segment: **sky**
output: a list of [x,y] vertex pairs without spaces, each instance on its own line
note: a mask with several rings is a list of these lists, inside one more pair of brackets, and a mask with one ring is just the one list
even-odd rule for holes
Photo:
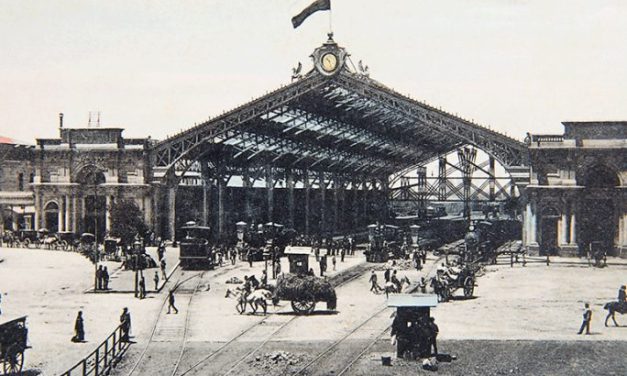
[[316,13],[294,30],[289,19],[313,0],[121,0],[58,0],[52,1],[0,0],[0,135],[27,141],[58,136],[58,113],[63,112],[66,127],[85,127],[90,111],[101,111],[101,126],[126,128],[124,136],[162,139],[244,103],[290,82],[291,70],[300,61],[307,70],[312,66],[309,54],[325,40],[331,22],[337,43],[346,48],[355,64],[361,59],[370,69],[371,77],[399,92],[522,140],[527,131],[538,134],[562,134],[562,121],[607,120],[627,120],[627,0],[332,0],[332,12]]

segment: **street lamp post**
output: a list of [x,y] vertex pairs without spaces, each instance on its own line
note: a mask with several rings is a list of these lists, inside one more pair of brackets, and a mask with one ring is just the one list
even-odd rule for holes
[[97,205],[98,201],[97,190],[97,185],[95,181],[94,183],[94,241],[94,269],[95,267],[94,276],[94,291],[97,291],[98,285],[98,278],[97,274],[99,258],[98,245],[98,238],[97,240],[98,232],[98,224],[97,220],[98,216],[98,209]]

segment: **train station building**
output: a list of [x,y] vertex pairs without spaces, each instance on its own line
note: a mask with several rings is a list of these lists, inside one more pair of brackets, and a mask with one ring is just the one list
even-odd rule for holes
[[611,255],[627,256],[627,122],[564,122],[564,135],[529,135],[529,151],[531,166],[530,182],[525,191],[527,201],[524,218],[524,241],[531,251],[565,255],[583,255],[586,250],[601,247]]
[[[627,123],[565,123],[565,134],[560,136],[530,135],[527,144],[403,95],[374,80],[366,69],[354,67],[347,52],[330,37],[312,53],[313,66],[309,72],[295,71],[291,83],[162,141],[123,138],[121,128],[67,128],[59,123],[59,139],[39,139],[35,147],[2,146],[14,149],[11,160],[1,160],[0,203],[3,208],[4,228],[29,227],[60,231],[105,233],[110,226],[106,209],[118,198],[131,198],[143,210],[147,224],[159,235],[171,239],[179,226],[192,219],[210,227],[221,237],[235,231],[235,222],[244,221],[248,223],[279,222],[306,234],[319,234],[361,227],[388,218],[389,201],[403,193],[406,199],[447,201],[449,191],[468,201],[494,201],[504,194],[519,200],[524,243],[533,252],[556,252],[573,255],[597,241],[621,256],[627,251],[625,187],[627,176],[625,155]],[[425,184],[424,166],[435,161],[440,163],[440,174],[434,184]],[[497,162],[507,174],[508,185],[499,186],[494,173]],[[453,184],[447,180],[447,168],[461,172],[460,182]],[[473,149],[479,149],[490,157],[485,163],[475,162]],[[472,181],[473,171],[485,172],[487,178],[480,186]],[[460,163],[454,166],[441,157],[457,152]],[[15,208],[29,212],[21,222],[15,219]],[[415,185],[404,176],[411,171],[419,174]]]

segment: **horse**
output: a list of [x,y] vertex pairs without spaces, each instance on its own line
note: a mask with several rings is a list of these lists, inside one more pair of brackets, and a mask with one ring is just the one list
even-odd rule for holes
[[267,300],[272,300],[272,294],[269,290],[263,289],[258,289],[246,294],[244,292],[241,288],[238,288],[233,291],[228,288],[226,293],[225,298],[232,296],[236,298],[238,302],[236,306],[237,311],[242,315],[245,311],[248,303],[255,315],[259,307],[262,307],[264,311],[264,315],[268,314],[267,313]]
[[435,277],[432,277],[431,280],[430,285],[433,289],[434,293],[438,296],[438,300],[441,302],[449,301],[450,295],[447,284],[444,282]]
[[386,295],[386,299],[388,297],[390,293],[399,293],[402,291],[405,284],[409,285],[410,284],[410,280],[407,276],[403,276],[399,282],[400,283],[396,284],[393,282],[389,281],[384,284],[384,291]]
[[608,310],[609,311],[607,317],[606,315],[605,324],[606,328],[608,325],[608,319],[611,317],[615,325],[615,326],[619,326],[616,321],[615,318],[615,313],[617,312],[621,314],[621,315],[627,313],[627,304],[623,304],[617,301],[611,301],[613,302],[609,302],[604,305],[604,309]]

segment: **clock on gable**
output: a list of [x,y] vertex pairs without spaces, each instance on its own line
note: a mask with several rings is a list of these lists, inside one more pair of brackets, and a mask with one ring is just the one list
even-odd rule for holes
[[348,56],[344,48],[339,47],[333,39],[333,33],[328,33],[329,39],[320,47],[315,50],[311,56],[314,62],[314,65],[320,73],[326,76],[332,76],[341,70],[345,63],[346,59]]

